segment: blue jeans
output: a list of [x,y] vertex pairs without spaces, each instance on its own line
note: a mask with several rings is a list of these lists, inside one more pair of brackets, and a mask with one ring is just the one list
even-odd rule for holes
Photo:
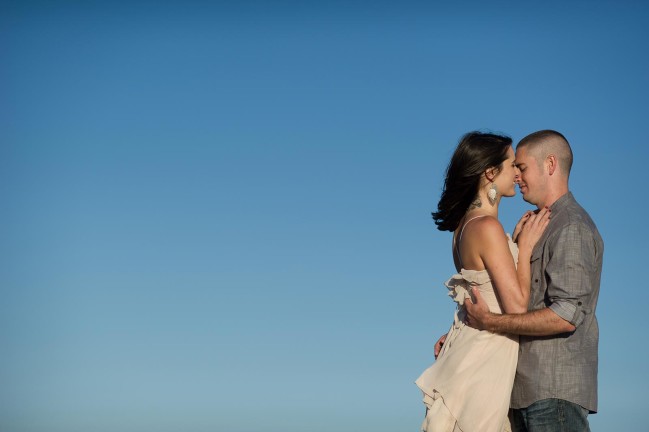
[[512,428],[514,432],[590,432],[589,424],[587,418],[589,411],[577,404],[559,399],[545,399],[536,402],[526,408],[520,409],[514,409],[512,413]]

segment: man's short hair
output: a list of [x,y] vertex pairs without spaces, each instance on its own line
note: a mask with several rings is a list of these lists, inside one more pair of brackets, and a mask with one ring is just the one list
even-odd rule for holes
[[554,130],[541,130],[528,135],[519,141],[517,149],[526,147],[532,155],[537,161],[540,166],[548,155],[552,154],[557,157],[561,170],[568,178],[573,162],[573,154],[570,145],[564,135]]

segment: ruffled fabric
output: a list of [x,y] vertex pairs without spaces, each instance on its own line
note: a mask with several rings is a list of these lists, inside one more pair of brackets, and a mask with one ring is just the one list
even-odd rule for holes
[[[445,284],[449,291],[448,294],[458,306],[454,318],[453,327],[457,329],[462,325],[466,315],[466,311],[463,306],[465,301],[471,298],[471,289],[476,288],[485,293],[481,286],[485,285],[491,291],[491,285],[489,276],[486,270],[481,271],[461,269],[460,273],[453,275]],[[487,304],[491,303],[490,298],[487,298]]]
[[490,279],[487,270],[481,270],[481,271],[461,269],[460,273],[454,275],[444,283],[449,290],[448,295],[460,306],[462,306],[467,298],[471,298],[470,293],[471,288],[490,283]]

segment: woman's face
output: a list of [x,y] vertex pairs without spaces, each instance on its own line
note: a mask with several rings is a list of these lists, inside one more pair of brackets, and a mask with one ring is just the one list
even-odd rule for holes
[[515,154],[513,148],[510,146],[507,152],[507,159],[503,161],[501,170],[494,179],[494,183],[497,183],[498,192],[503,196],[511,197],[515,195],[515,181],[518,174],[519,174],[518,169],[515,164]]

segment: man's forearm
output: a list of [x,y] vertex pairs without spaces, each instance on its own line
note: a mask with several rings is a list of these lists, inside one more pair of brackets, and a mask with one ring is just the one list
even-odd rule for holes
[[493,332],[500,333],[506,333],[531,336],[547,336],[575,331],[575,327],[548,308],[521,314],[490,314],[484,323],[486,329]]

